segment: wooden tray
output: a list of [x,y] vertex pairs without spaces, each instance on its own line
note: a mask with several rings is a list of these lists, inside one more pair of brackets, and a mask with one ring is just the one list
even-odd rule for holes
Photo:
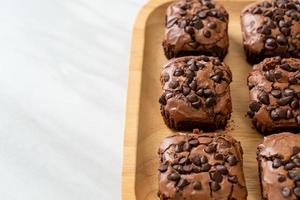
[[[164,123],[160,114],[158,99],[161,92],[161,88],[159,78],[161,67],[165,64],[167,60],[164,56],[161,44],[164,32],[164,16],[166,8],[171,1],[165,0],[152,0],[143,8],[138,17],[135,26],[132,41],[131,59],[129,75],[128,96],[127,104],[126,125],[124,143],[124,153],[122,181],[122,198],[125,200],[145,200],[159,199],[156,195],[157,191],[157,177],[158,157],[157,152],[161,139],[173,133]],[[229,32],[230,42],[229,54],[226,56],[225,61],[230,67],[233,73],[233,81],[231,85],[231,92],[233,104],[233,113],[227,129],[237,140],[240,140],[244,151],[244,169],[248,191],[248,200],[255,200],[260,199],[259,179],[257,170],[256,153],[257,146],[262,140],[262,136],[253,129],[250,121],[245,115],[247,111],[249,98],[246,83],[247,74],[251,67],[245,60],[245,56],[243,51],[239,17],[241,9],[250,2],[238,0],[234,1],[227,1],[223,0],[222,3],[230,14]]]

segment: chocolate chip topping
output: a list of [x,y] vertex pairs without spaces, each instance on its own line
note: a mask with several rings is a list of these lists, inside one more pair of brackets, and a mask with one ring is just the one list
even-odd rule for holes
[[[299,158],[299,152],[292,151],[300,146],[300,135],[284,132],[286,133],[275,134],[265,137],[263,144],[259,145],[258,150],[257,158],[260,165],[259,169],[262,182],[263,199],[272,199],[272,195],[279,192],[283,198],[295,199],[299,198],[295,191],[299,187],[300,181],[300,164],[298,167],[297,165]],[[270,162],[272,164],[272,168],[269,167]]]
[[[161,82],[163,91],[159,101],[161,105],[161,112],[167,125],[176,129],[187,130],[183,124],[187,121],[193,121],[195,125],[194,125],[188,129],[197,128],[208,128],[215,129],[219,127],[221,128],[225,126],[231,114],[231,102],[229,85],[232,79],[231,71],[228,66],[215,57],[201,56],[191,56],[187,57],[183,57],[171,60],[164,68],[161,74]],[[199,127],[198,124],[204,123],[201,116],[205,116],[205,127]],[[191,114],[196,117],[187,119],[183,119],[182,116],[188,116]],[[187,123],[189,127],[192,123]]]
[[[163,44],[164,50],[167,58],[178,57],[186,51],[198,54],[204,54],[216,56],[223,59],[227,52],[229,44],[229,40],[227,32],[228,26],[228,14],[224,7],[214,1],[198,0],[178,0],[170,5],[167,10],[166,19],[166,29]],[[186,5],[183,10],[182,4]]]
[[252,85],[250,92],[250,101],[248,114],[253,120],[254,125],[263,133],[271,132],[277,129],[284,130],[290,130],[294,128],[300,128],[300,112],[299,108],[300,92],[300,82],[296,77],[300,72],[300,59],[288,58],[272,57],[274,58],[267,58],[259,64],[253,66],[253,69],[250,73],[248,79],[248,85]]
[[[161,144],[159,151],[161,165],[159,166],[164,170],[159,170],[159,197],[170,198],[175,196],[180,199],[189,199],[193,198],[198,199],[213,199],[214,193],[217,192],[222,192],[223,197],[228,197],[228,199],[232,199],[231,197],[238,199],[246,199],[247,193],[245,185],[245,181],[241,162],[231,166],[226,160],[230,160],[234,157],[237,160],[242,160],[242,152],[240,144],[230,136],[226,134],[216,133],[210,133],[206,134],[202,134],[178,134],[165,138]],[[176,153],[177,148],[191,142],[193,144],[188,152],[184,152]],[[205,149],[208,147],[212,149],[208,154]],[[236,194],[233,197],[232,192]]]
[[299,9],[300,5],[299,1],[289,0],[272,0],[268,3],[268,7],[264,6],[266,1],[256,2],[246,7],[242,12],[241,18],[244,44],[248,59],[252,62],[256,63],[267,57],[277,56],[279,55],[283,57],[300,57],[299,51],[300,41],[296,38],[300,38],[299,31],[300,33],[299,22],[300,18]]

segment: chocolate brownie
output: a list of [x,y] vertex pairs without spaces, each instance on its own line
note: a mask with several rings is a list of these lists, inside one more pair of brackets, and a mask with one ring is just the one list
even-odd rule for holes
[[267,58],[260,63],[254,66],[248,77],[248,85],[250,92],[250,102],[248,114],[253,120],[254,126],[263,133],[268,133],[278,131],[300,131],[300,111],[299,107],[300,99],[300,59],[292,58],[286,58],[282,59],[279,57],[274,57],[272,58]]
[[216,133],[200,134],[196,129],[193,134],[178,134],[165,138],[160,145],[159,152],[160,162],[158,179],[159,183],[159,190],[158,195],[161,200],[175,200],[192,199],[215,200],[247,200],[247,191],[243,171],[243,152],[240,143],[227,134]]
[[201,56],[190,56],[172,59],[163,69],[160,78],[163,91],[159,101],[161,105],[161,113],[166,124],[171,128],[179,130],[190,130],[197,128],[204,130],[212,130],[225,127],[227,122],[231,115],[232,109],[229,83],[232,81],[232,75],[228,66],[215,57]]
[[166,15],[165,34],[163,44],[165,54],[168,59],[175,57],[191,55],[202,55],[216,56],[223,60],[227,52],[229,44],[228,33],[228,14],[223,6],[210,0],[179,0],[171,4],[167,9]]
[[258,147],[257,159],[258,161],[261,184],[262,198],[264,200],[295,200],[300,199],[300,135],[285,132],[285,133],[276,134],[268,136],[264,138],[264,142],[260,145]]
[[251,4],[244,9],[241,14],[241,23],[244,47],[248,61],[252,63],[257,63],[267,57],[279,56],[286,57],[300,57],[300,3],[296,0],[272,0],[268,1],[260,1]]

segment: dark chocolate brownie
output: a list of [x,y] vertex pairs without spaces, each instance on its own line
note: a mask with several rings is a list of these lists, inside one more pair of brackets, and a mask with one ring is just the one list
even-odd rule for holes
[[164,51],[167,58],[191,55],[202,55],[216,56],[223,60],[227,52],[229,44],[228,33],[228,14],[223,6],[210,0],[179,0],[171,4],[168,8],[166,14],[165,34],[163,44]]
[[268,1],[259,1],[251,4],[244,9],[241,14],[241,22],[244,47],[248,61],[252,63],[257,63],[267,57],[279,56],[286,57],[300,57],[300,4],[298,0],[272,0]]
[[300,199],[300,135],[285,132],[285,133],[276,134],[268,136],[264,138],[264,142],[260,145],[258,147],[257,159],[259,164],[259,170],[261,183],[262,197],[263,200],[295,200]]
[[195,128],[198,128],[202,130],[214,130],[218,128],[224,128],[231,115],[232,109],[229,83],[232,81],[232,75],[228,66],[215,57],[201,56],[190,56],[172,59],[163,69],[160,78],[163,91],[159,101],[161,105],[161,113],[166,124],[171,128],[179,130],[191,130]]
[[272,58],[267,58],[260,63],[254,66],[248,77],[248,85],[250,92],[250,102],[248,114],[253,119],[253,123],[256,128],[263,133],[267,133],[279,131],[300,131],[300,111],[299,107],[300,99],[300,59],[292,58],[286,58],[282,59],[279,57],[274,57]]
[[160,145],[159,152],[160,162],[158,179],[159,183],[159,190],[158,195],[161,200],[190,200],[194,199],[213,200],[247,200],[247,191],[243,171],[243,152],[240,143],[227,134],[216,133],[200,134],[196,129],[193,134],[178,134],[165,138]]

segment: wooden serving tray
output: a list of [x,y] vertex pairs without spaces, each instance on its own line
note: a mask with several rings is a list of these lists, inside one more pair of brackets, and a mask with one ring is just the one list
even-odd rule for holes
[[[165,11],[171,0],[151,0],[142,10],[139,15],[136,22],[132,39],[131,60],[129,74],[129,78],[124,148],[122,183],[122,199],[127,200],[147,200],[158,199],[157,195],[157,179],[158,157],[157,152],[161,139],[174,133],[164,123],[160,113],[158,99],[161,93],[161,89],[159,78],[162,66],[167,62],[161,44],[164,32]],[[246,117],[249,99],[248,94],[248,89],[246,83],[247,76],[251,66],[246,62],[242,44],[240,25],[240,11],[251,2],[238,0],[227,1],[223,0],[222,3],[229,13],[230,18],[229,27],[230,46],[228,55],[226,56],[225,61],[231,68],[233,75],[233,81],[231,85],[231,91],[233,107],[233,112],[229,125],[225,131],[228,132],[241,142],[244,152],[244,170],[246,178],[249,200],[256,200],[260,199],[260,190],[258,173],[257,169],[256,152],[257,146],[262,140],[262,136],[255,130],[252,127],[250,119]]]

